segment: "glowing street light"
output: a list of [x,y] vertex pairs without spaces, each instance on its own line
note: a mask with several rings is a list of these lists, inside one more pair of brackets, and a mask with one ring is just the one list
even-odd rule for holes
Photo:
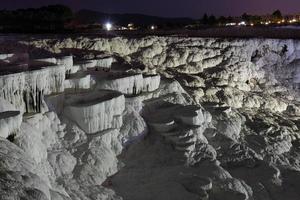
[[110,31],[112,28],[112,24],[109,22],[108,21],[105,25],[105,29],[108,31]]
[[288,22],[293,23],[297,22],[298,21],[294,18],[295,19],[293,19]]
[[237,24],[240,26],[246,26],[247,25],[245,21],[242,21]]
[[150,29],[152,30],[156,30],[157,28],[157,26],[155,25],[151,25]]

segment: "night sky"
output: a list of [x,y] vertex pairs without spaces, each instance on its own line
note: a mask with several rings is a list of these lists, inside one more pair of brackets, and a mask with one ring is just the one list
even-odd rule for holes
[[300,0],[0,0],[0,5],[1,9],[11,9],[33,7],[39,7],[43,5],[54,4],[64,4],[69,6],[75,10],[84,9],[90,9],[110,13],[137,13],[169,17],[189,17],[198,18],[202,17],[205,12],[209,14],[222,15],[229,16],[227,15],[235,16],[240,15],[245,12],[252,14],[260,14],[271,13],[276,9],[280,9],[284,14],[291,13],[300,13]]

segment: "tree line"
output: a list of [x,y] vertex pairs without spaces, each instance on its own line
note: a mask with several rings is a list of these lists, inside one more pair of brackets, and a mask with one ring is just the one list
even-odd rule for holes
[[[204,14],[202,18],[199,20],[201,25],[213,25],[224,24],[234,22],[235,17],[229,16],[228,17],[222,16],[218,17],[218,18],[213,15],[208,16],[207,14]],[[258,15],[252,15],[245,13],[243,15],[239,17],[239,18],[248,23],[258,24],[263,21],[263,17]],[[273,21],[279,21],[283,19],[285,19],[284,18],[280,10],[275,10],[270,16],[270,20]]]
[[5,32],[5,31],[12,32],[48,32],[55,31],[55,32],[64,30],[64,25],[73,19],[73,12],[69,7],[61,5],[49,5],[51,6],[46,6],[39,8],[35,8],[12,10],[0,10],[0,29]]
[[[78,17],[69,7],[62,5],[51,5],[38,8],[33,8],[13,10],[0,10],[0,32],[39,33],[64,32],[68,30],[74,32],[78,31],[76,27],[66,29],[66,25],[75,24],[79,23],[78,21]],[[184,18],[180,20],[176,19],[170,19],[166,20],[159,25],[159,28],[164,29],[181,29],[186,27],[190,28],[195,29],[207,26],[222,25],[228,23],[233,22],[237,19],[231,16],[227,17],[222,16],[220,17],[216,17],[213,15],[207,16],[209,15],[205,14],[200,20],[189,20]],[[248,23],[259,24],[264,19],[260,16],[252,15],[245,13],[239,18]],[[275,10],[271,16],[273,21],[278,21],[284,18],[279,10]],[[158,18],[156,17],[147,17],[148,21],[151,20]],[[118,17],[124,19],[127,15],[123,15]],[[128,23],[133,20],[127,17]],[[142,27],[146,24],[137,24]],[[92,15],[89,12],[88,15]],[[134,15],[130,16],[134,17]]]

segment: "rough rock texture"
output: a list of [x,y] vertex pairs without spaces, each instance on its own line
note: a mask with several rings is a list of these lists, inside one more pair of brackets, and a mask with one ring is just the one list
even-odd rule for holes
[[[49,66],[39,69],[34,56],[33,59],[37,65],[34,71],[21,71],[0,76],[0,107],[0,138],[0,193],[0,199],[62,199],[66,200],[123,199],[133,200],[148,199],[162,199],[261,200],[298,200],[300,196],[299,188],[300,184],[300,109],[299,105],[300,61],[300,40],[194,38],[176,37],[158,37],[152,36],[140,38],[89,38],[85,37],[56,39],[45,39],[2,41],[2,47],[13,51],[17,47],[30,55],[39,54]],[[15,59],[13,54],[1,54],[0,59],[5,63],[14,63],[24,59]],[[74,57],[60,57],[67,49],[73,50]],[[20,124],[13,124],[16,115],[10,115],[19,111]],[[23,92],[28,92],[28,98]]]
[[108,91],[102,91],[89,94],[76,94],[66,98],[64,114],[68,117],[73,120],[87,133],[94,133],[105,130],[113,128],[120,128],[122,124],[122,114],[125,108],[125,101],[124,96],[120,93]]
[[16,133],[19,131],[22,121],[22,116],[21,112],[17,110],[14,106],[7,101],[3,99],[0,98],[0,105],[1,103],[0,110],[0,137],[7,138],[7,137]]
[[116,73],[112,73],[106,80],[103,80],[103,76],[95,76],[97,81],[97,89],[102,89],[113,90],[118,91],[124,94],[130,95],[134,95],[139,94],[145,92],[152,92],[158,89],[160,84],[160,77],[159,75],[155,75],[149,76],[140,74],[120,73],[121,74]]
[[22,111],[27,112],[32,112],[36,111],[41,103],[42,99],[42,95],[48,95],[52,93],[56,93],[63,92],[64,88],[65,72],[64,67],[60,66],[48,66],[50,67],[40,69],[40,70],[29,71],[11,74],[1,76],[0,81],[0,89],[1,87],[0,97],[4,98],[15,106]]

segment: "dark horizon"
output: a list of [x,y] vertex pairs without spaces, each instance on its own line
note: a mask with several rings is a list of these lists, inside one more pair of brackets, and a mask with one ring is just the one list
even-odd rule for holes
[[48,5],[61,4],[68,6],[75,11],[85,9],[107,13],[118,13],[122,14],[126,13],[131,14],[140,14],[165,17],[178,17],[201,18],[204,13],[211,14],[218,16],[239,16],[244,13],[261,15],[270,14],[275,10],[280,9],[284,15],[300,13],[300,4],[299,0],[287,0],[283,1],[275,0],[253,0],[249,1],[231,0],[211,0],[208,2],[204,0],[190,0],[186,1],[172,0],[163,0],[165,1],[157,0],[148,1],[138,0],[126,0],[128,1],[114,0],[109,1],[105,0],[85,0],[84,2],[80,0],[43,0],[42,2],[37,0],[12,0],[4,2],[0,2],[0,8],[10,10],[26,8],[34,8]]

